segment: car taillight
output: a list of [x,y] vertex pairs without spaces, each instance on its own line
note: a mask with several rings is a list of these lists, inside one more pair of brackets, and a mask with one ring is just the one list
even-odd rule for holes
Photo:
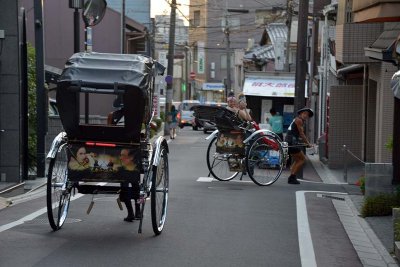
[[178,113],[177,116],[178,121],[181,117],[181,113]]

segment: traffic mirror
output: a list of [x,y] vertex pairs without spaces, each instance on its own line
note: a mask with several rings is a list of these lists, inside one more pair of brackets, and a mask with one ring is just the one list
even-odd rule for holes
[[107,5],[106,1],[104,0],[86,0],[84,4],[84,9],[82,13],[82,16],[86,27],[89,27],[97,25],[102,19],[104,17]]

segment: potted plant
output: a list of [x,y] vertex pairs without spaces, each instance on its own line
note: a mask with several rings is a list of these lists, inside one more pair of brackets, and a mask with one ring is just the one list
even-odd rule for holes
[[360,187],[360,189],[363,195],[365,194],[365,176],[360,176],[356,183],[355,184]]

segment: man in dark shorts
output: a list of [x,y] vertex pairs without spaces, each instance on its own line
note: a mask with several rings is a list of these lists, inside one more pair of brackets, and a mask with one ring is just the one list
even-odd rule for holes
[[308,108],[303,108],[297,111],[298,116],[294,119],[288,128],[288,130],[285,141],[288,142],[289,147],[288,151],[292,159],[292,164],[290,169],[291,173],[288,179],[288,184],[297,184],[301,183],[297,180],[296,175],[301,169],[305,162],[305,156],[303,152],[303,147],[300,145],[303,144],[310,148],[312,146],[309,142],[305,135],[304,130],[304,124],[307,119],[312,117],[314,113],[312,109]]

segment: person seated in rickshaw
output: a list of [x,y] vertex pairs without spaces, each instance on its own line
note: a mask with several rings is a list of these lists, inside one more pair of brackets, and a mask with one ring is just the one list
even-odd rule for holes
[[244,121],[253,121],[253,120],[250,114],[250,110],[248,109],[247,108],[247,104],[245,96],[243,93],[240,93],[238,97],[238,109],[239,109],[238,113],[238,117]]
[[228,105],[226,108],[231,111],[235,113],[242,121],[253,121],[248,109],[247,110],[247,105],[245,95],[242,93],[238,95],[238,101],[233,92],[229,92],[227,99],[227,103]]

